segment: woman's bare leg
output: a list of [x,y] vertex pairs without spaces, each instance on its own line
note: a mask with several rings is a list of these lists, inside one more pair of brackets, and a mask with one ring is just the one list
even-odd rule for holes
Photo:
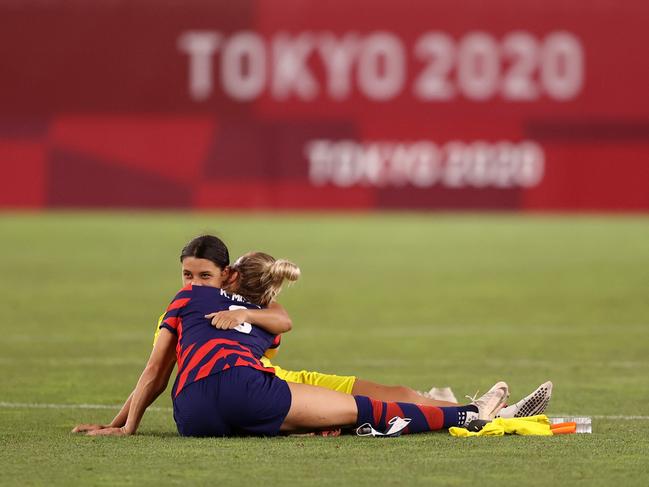
[[412,389],[405,386],[389,386],[361,379],[356,379],[352,391],[352,395],[360,395],[367,396],[380,401],[402,402],[441,407],[452,406],[458,406],[459,404],[451,402],[436,400],[424,397]]
[[315,430],[332,429],[356,426],[360,423],[367,423],[379,431],[389,430],[390,419],[397,417],[407,417],[410,421],[405,432],[412,433],[427,432],[464,424],[472,419],[485,418],[492,419],[500,410],[509,394],[507,383],[499,382],[481,397],[468,406],[454,406],[442,407],[402,402],[378,401],[365,396],[355,396],[304,384],[288,383],[292,396],[290,409],[280,429],[284,433],[309,432]]
[[354,426],[357,420],[358,412],[356,402],[353,396],[321,387],[288,382],[292,397],[290,410],[280,429],[282,432],[289,433],[310,432],[316,430],[323,430]]

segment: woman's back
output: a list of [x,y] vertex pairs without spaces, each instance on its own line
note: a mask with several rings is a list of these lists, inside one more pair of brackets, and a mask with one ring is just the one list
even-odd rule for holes
[[172,394],[175,398],[187,385],[210,375],[226,370],[231,367],[246,366],[273,373],[272,369],[265,368],[259,360],[265,351],[273,342],[275,336],[253,325],[245,323],[238,326],[234,329],[224,330],[214,328],[205,315],[218,311],[243,308],[258,309],[259,306],[246,302],[238,296],[229,294],[219,288],[200,286],[194,286],[190,284],[179,291],[169,306],[160,326],[177,335],[178,343],[176,350],[178,373]]

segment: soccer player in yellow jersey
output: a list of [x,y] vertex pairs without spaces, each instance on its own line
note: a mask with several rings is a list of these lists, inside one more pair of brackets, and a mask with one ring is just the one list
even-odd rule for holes
[[[388,386],[363,380],[353,376],[340,376],[304,371],[287,371],[271,364],[270,360],[276,352],[278,341],[271,346],[263,365],[274,367],[277,376],[287,382],[319,386],[336,391],[376,400],[417,404],[422,406],[453,407],[456,403],[433,400],[422,396],[410,388],[402,386]],[[227,247],[216,237],[205,235],[192,240],[181,252],[182,276],[184,285],[230,288],[236,293],[243,284],[240,275],[250,275],[242,265],[240,272],[236,269],[239,261],[230,268]],[[246,299],[256,302],[269,303],[265,309],[242,309],[237,305],[232,305],[229,310],[205,315],[217,329],[232,329],[243,323],[254,323],[274,336],[291,330],[292,324],[287,312],[273,300],[281,288],[281,282],[271,286],[266,283],[246,283]],[[552,384],[547,382],[517,403],[501,410],[501,417],[515,417],[523,415],[533,415],[542,413],[550,399]],[[109,425],[87,424],[78,425],[73,432],[87,432],[107,428],[111,430],[123,428],[131,411],[132,401],[136,403],[136,409],[140,410],[143,403],[140,396],[135,397],[135,389],[125,402],[121,409]],[[164,390],[173,371],[176,357],[165,357],[164,369],[155,369],[155,379],[160,388],[157,394]],[[271,289],[274,294],[270,296],[257,296],[249,289]],[[143,375],[152,373],[147,365]]]
[[[285,309],[272,299],[271,304],[263,310],[235,309],[213,313],[205,317],[212,319],[212,325],[221,329],[232,329],[244,322],[253,323],[279,337],[267,351],[262,359],[263,366],[274,368],[276,376],[288,382],[299,383],[317,386],[349,394],[368,396],[376,400],[406,402],[437,406],[456,406],[457,402],[443,401],[425,396],[408,387],[400,385],[391,386],[361,379],[355,376],[344,376],[304,370],[296,371],[286,370],[270,362],[277,355],[280,334],[290,330],[292,326],[291,319]],[[227,272],[225,290],[236,292],[231,286],[235,287],[239,276],[236,263],[229,267],[229,255],[212,255],[215,248],[225,248],[219,238],[205,234],[190,241],[181,253],[182,275],[183,285],[189,284],[210,286],[217,272]],[[501,415],[505,417],[518,416],[520,411],[525,410],[529,415],[540,414],[546,407],[552,393],[552,383],[545,383],[517,403],[504,409]],[[160,319],[156,327],[154,344],[160,332]]]
[[[286,370],[270,362],[277,353],[278,341],[268,350],[262,360],[265,366],[274,368],[277,376],[288,382],[301,383],[323,387],[348,394],[365,395],[378,400],[412,402],[437,406],[457,405],[453,402],[441,401],[428,398],[405,386],[388,386],[357,378],[356,376],[343,376],[303,370],[299,371]],[[236,283],[238,276],[235,266],[229,267],[229,256],[217,249],[225,248],[219,238],[209,235],[204,235],[195,238],[184,247],[181,253],[182,275],[183,286],[189,284],[211,286],[216,275],[223,277],[222,273],[227,273],[225,290],[229,290],[227,286]],[[279,335],[291,329],[292,325],[290,317],[284,308],[273,300],[266,309],[258,310],[239,309],[221,312],[208,315],[215,327],[224,329],[233,328],[244,322],[252,323],[274,334]],[[158,321],[154,338],[154,344],[160,332]]]

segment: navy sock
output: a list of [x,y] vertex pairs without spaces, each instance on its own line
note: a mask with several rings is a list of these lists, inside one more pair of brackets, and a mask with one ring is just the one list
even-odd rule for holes
[[378,431],[385,432],[389,428],[388,421],[396,416],[412,419],[404,433],[416,433],[444,429],[454,426],[462,426],[466,422],[467,412],[478,412],[477,407],[473,405],[453,407],[439,407],[397,402],[382,402],[363,396],[354,396],[358,409],[357,426],[368,423]]

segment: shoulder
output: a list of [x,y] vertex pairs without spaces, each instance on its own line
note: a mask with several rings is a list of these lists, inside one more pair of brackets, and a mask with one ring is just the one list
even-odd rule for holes
[[214,297],[214,298],[222,296],[228,298],[227,293],[219,288],[204,286],[199,286],[188,284],[179,290],[173,298],[172,302],[179,300],[187,300],[202,297]]
[[193,286],[190,284],[180,289],[178,292],[177,292],[169,305],[165,311],[168,312],[182,308],[186,306],[193,297]]

